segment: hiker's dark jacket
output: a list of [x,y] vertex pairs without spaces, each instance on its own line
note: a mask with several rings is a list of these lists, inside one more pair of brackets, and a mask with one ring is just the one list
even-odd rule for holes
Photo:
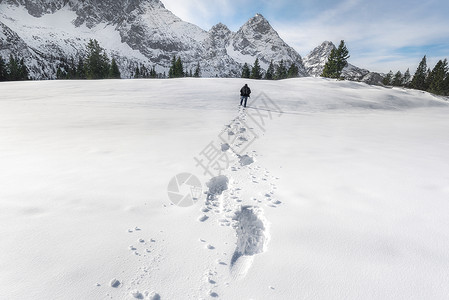
[[249,97],[251,93],[251,89],[246,85],[245,86],[241,88],[240,93],[240,95],[245,97]]

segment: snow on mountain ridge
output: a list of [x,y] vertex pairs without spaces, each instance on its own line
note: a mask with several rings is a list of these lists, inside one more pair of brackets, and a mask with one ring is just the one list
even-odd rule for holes
[[[174,55],[181,58],[187,71],[194,69],[199,62],[203,76],[239,77],[244,63],[253,64],[257,57],[263,70],[267,68],[271,61],[276,65],[283,59],[288,68],[293,62],[298,66],[300,76],[319,75],[327,58],[321,54],[317,61],[310,55],[304,59],[307,69],[303,63],[303,58],[285,42],[261,14],[257,14],[246,22],[237,32],[233,32],[225,25],[220,23],[206,31],[195,25],[182,20],[165,8],[160,0],[114,0],[105,2],[90,0],[81,1],[69,0],[0,0],[0,55],[7,58],[11,52],[24,57],[33,78],[42,79],[53,79],[56,74],[56,67],[63,58],[76,60],[84,51],[89,39],[97,39],[107,51],[109,55],[117,60],[123,77],[130,77],[137,66],[141,63],[154,68],[161,73],[167,73]],[[353,67],[350,72],[352,77],[363,78],[369,71],[360,73],[360,69]],[[332,43],[328,42],[327,48],[334,47]],[[310,64],[315,64],[311,69]]]
[[[200,63],[203,76],[238,77],[245,62],[252,64],[257,57],[265,70],[271,61],[278,62],[283,59],[287,65],[295,62],[300,68],[302,76],[307,75],[302,65],[302,58],[296,51],[285,43],[262,15],[258,14],[247,22],[235,33],[223,24],[218,24],[206,31],[193,24],[183,21],[165,8],[160,0],[137,0],[100,2],[91,0],[82,2],[71,0],[48,1],[44,0],[2,0],[0,4],[0,21],[18,35],[25,43],[25,48],[36,52],[35,55],[24,55],[26,62],[32,65],[30,72],[34,78],[54,78],[56,66],[60,57],[75,58],[82,54],[89,39],[96,38],[112,57],[117,58],[123,77],[129,77],[138,64],[154,66],[158,72],[168,72],[173,56],[180,56],[188,72]],[[8,56],[14,46],[7,38],[3,38],[1,55]],[[48,57],[54,57],[49,63]]]

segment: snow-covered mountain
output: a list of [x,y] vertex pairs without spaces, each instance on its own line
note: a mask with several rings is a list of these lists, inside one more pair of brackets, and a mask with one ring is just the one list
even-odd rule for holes
[[319,46],[315,48],[307,55],[303,59],[304,65],[309,75],[314,76],[320,76],[324,68],[325,63],[326,63],[331,52],[335,47],[335,46],[332,42],[326,41]]
[[[219,23],[207,31],[195,25],[182,20],[166,9],[160,0],[97,1],[93,0],[78,1],[74,0],[0,0],[0,55],[7,58],[11,53],[24,58],[32,77],[39,79],[50,79],[56,76],[56,67],[62,59],[75,59],[83,55],[89,39],[96,39],[109,55],[117,60],[123,77],[129,77],[137,65],[142,64],[156,69],[160,73],[168,72],[173,55],[180,56],[187,70],[194,69],[199,62],[203,77],[239,77],[244,63],[253,64],[258,57],[262,69],[266,69],[271,61],[276,65],[283,59],[287,66],[294,63],[299,67],[299,76],[316,76],[320,74],[330,52],[334,44],[325,42],[310,53],[304,60],[293,48],[286,44],[265,18],[259,14],[249,20],[236,32],[232,32],[226,25]],[[349,65],[345,72],[348,79],[364,81],[368,78],[377,78],[371,72]]]
[[274,63],[278,63],[283,59],[287,65],[294,63],[299,67],[299,72],[301,76],[306,76],[308,75],[304,67],[301,56],[291,47],[285,43],[262,15],[258,14],[242,26],[233,37],[231,44],[227,47],[227,52],[236,60],[243,63],[243,62],[254,63],[254,57],[258,57],[262,68],[267,69],[271,61]]
[[[311,76],[319,76],[322,72],[330,54],[332,50],[336,48],[334,44],[329,41],[325,41],[314,49],[307,55],[303,59],[304,65],[308,74]],[[349,80],[365,82],[371,84],[381,84],[382,79],[382,75],[365,69],[362,69],[351,64],[348,64],[348,66],[344,68],[342,74],[345,78]]]
[[55,66],[62,57],[76,57],[82,54],[89,39],[97,39],[110,55],[118,60],[123,75],[128,76],[138,63],[154,66],[160,72],[168,71],[171,59],[175,55],[181,57],[187,69],[192,69],[200,62],[203,76],[238,77],[244,62],[251,63],[258,57],[262,67],[266,69],[270,61],[278,62],[282,59],[288,64],[295,62],[299,66],[301,75],[307,75],[303,66],[301,56],[283,41],[265,18],[259,14],[252,18],[235,33],[222,24],[215,25],[210,31],[206,31],[193,24],[185,22],[166,9],[160,0],[109,1],[105,2],[89,0],[85,1],[63,0],[56,1],[44,0],[0,0],[0,55],[8,57],[11,52],[23,56],[30,67],[32,76],[38,78],[52,78],[55,74]]

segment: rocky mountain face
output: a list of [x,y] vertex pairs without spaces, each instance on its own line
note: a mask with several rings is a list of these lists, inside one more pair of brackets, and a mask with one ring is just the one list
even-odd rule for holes
[[[308,74],[311,76],[320,76],[329,57],[332,50],[337,48],[335,46],[332,42],[326,41],[314,49],[307,55],[303,59],[304,65]],[[353,65],[349,64],[343,69],[342,76],[348,80],[359,81],[377,85],[381,84],[383,77],[381,74],[362,69]]]
[[267,69],[272,60],[274,64],[278,64],[283,59],[287,66],[294,63],[298,66],[300,76],[306,76],[308,75],[304,67],[301,56],[292,48],[285,43],[262,15],[258,14],[253,18],[251,19],[245,24],[234,34],[231,42],[228,48],[228,53],[233,54],[236,60],[239,60],[244,63],[245,58],[247,63],[254,63],[254,57],[258,57],[262,68]]
[[[206,31],[193,24],[185,22],[166,9],[160,0],[111,0],[107,1],[89,0],[0,0],[0,55],[6,58],[12,53],[24,58],[30,69],[31,76],[37,79],[55,79],[57,65],[64,58],[77,58],[83,55],[89,39],[97,39],[102,47],[106,49],[109,56],[117,60],[123,77],[130,77],[138,64],[154,68],[161,73],[167,73],[173,56],[180,56],[187,70],[194,69],[199,62],[203,77],[239,77],[244,63],[253,64],[258,57],[262,69],[266,69],[271,61],[276,65],[283,59],[287,66],[294,63],[298,66],[300,76],[319,75],[333,44],[326,42],[312,52],[303,60],[295,50],[284,42],[264,17],[258,14],[243,25],[237,32],[233,32],[223,24],[218,24]],[[363,73],[368,71],[353,67],[350,71],[354,79]]]
[[307,55],[303,59],[304,65],[308,74],[311,76],[320,76],[329,57],[331,52],[335,47],[333,43],[328,41],[325,41],[319,46],[315,48]]

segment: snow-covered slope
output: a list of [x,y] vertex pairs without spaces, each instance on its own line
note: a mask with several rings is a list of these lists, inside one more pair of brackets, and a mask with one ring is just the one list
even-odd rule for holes
[[[282,59],[288,63],[294,62],[299,66],[301,75],[306,75],[300,55],[283,41],[264,17],[259,14],[249,20],[236,34],[221,24],[216,25],[208,32],[195,25],[183,21],[172,13],[158,0],[114,1],[48,1],[2,0],[0,4],[0,24],[2,31],[0,38],[0,55],[7,57],[18,47],[22,49],[20,53],[31,67],[32,76],[38,78],[52,78],[55,74],[55,68],[61,57],[77,57],[82,54],[89,39],[97,39],[112,57],[116,58],[124,76],[128,77],[138,64],[142,63],[148,66],[155,66],[158,72],[167,72],[173,55],[180,56],[187,70],[194,69],[199,62],[204,76],[239,77],[243,62],[253,63],[257,57],[264,68],[272,60],[276,63]],[[20,46],[16,40],[20,40]]]
[[[253,90],[251,107],[244,111],[237,106],[242,79],[67,81],[14,82],[0,83],[0,299],[158,299],[156,293],[163,299],[398,299],[445,299],[449,293],[449,233],[448,229],[449,165],[448,102],[424,92],[315,78],[301,78],[281,81],[246,81]],[[207,201],[204,196],[190,207],[171,206],[167,192],[173,177],[183,171],[197,175],[204,189],[213,194]],[[206,173],[202,166],[208,164],[207,157],[215,159]],[[211,180],[220,165],[222,177]],[[216,95],[212,100],[206,90],[214,90]],[[186,184],[181,191],[194,193]]]
[[[332,50],[336,48],[332,42],[326,41],[314,49],[306,56],[303,58],[304,64],[308,74],[316,77],[321,75],[325,65]],[[347,64],[349,65],[343,69],[342,76],[349,80],[365,82],[369,84],[381,84],[383,78],[381,74],[362,69],[351,64]]]

